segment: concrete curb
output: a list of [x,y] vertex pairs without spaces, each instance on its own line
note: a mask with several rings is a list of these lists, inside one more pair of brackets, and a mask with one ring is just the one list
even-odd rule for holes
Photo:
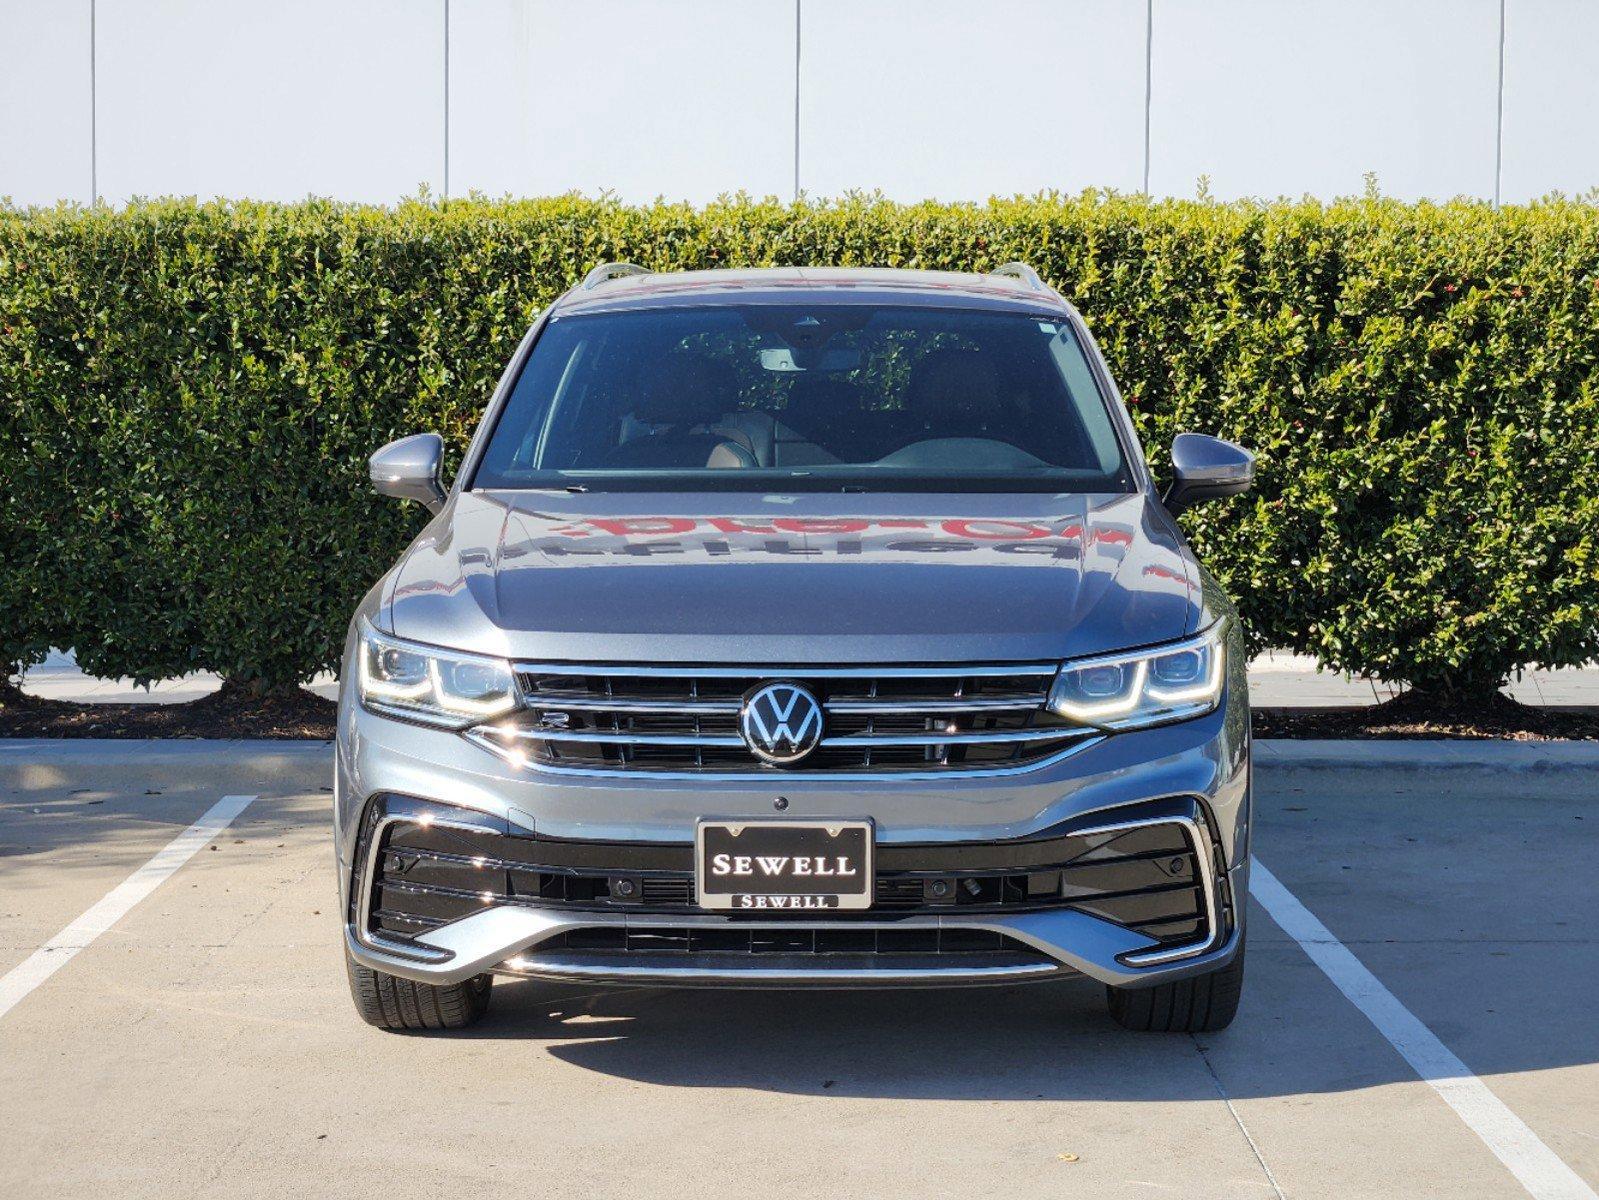
[[126,739],[0,739],[0,787],[35,793],[65,787],[68,779],[112,790],[191,788],[210,789],[226,794],[249,793],[268,795],[330,791],[333,780],[332,742],[255,739],[202,740]]
[[1257,767],[1317,770],[1474,768],[1518,771],[1599,769],[1599,741],[1521,741],[1501,739],[1335,739],[1256,739],[1255,760]]
[[178,762],[215,757],[246,755],[254,759],[282,758],[302,761],[308,755],[331,754],[333,742],[320,740],[248,739],[0,738],[0,763],[33,760],[108,766],[120,761],[133,765],[145,765],[167,761]]
[[[1599,741],[1578,741],[1314,739],[1256,739],[1256,763],[1258,767],[1313,770],[1470,768],[1508,770],[1567,770],[1599,768]],[[331,761],[331,741],[252,739],[0,739],[0,768],[42,764],[139,768],[239,764],[256,773],[291,767],[300,769],[317,760]]]

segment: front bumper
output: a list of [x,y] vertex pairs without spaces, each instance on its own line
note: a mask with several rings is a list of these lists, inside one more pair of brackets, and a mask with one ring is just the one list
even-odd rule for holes
[[673,986],[828,987],[944,986],[1018,982],[1076,973],[1116,986],[1134,986],[1216,968],[1230,959],[1240,939],[1237,897],[1246,887],[1242,869],[1228,870],[1203,803],[1192,796],[1127,806],[1107,820],[1077,817],[1034,838],[1002,843],[890,846],[880,853],[870,910],[794,917],[709,912],[691,905],[694,852],[691,847],[529,838],[491,815],[403,796],[381,795],[370,804],[359,842],[346,933],[350,957],[375,969],[423,982],[450,984],[489,971],[571,981]]
[[[909,916],[892,921],[851,922],[851,930],[962,930],[998,933],[1035,952],[997,954],[964,964],[958,956],[830,955],[788,959],[776,954],[768,961],[710,954],[672,960],[653,954],[540,951],[540,946],[571,930],[605,928],[639,931],[682,928],[685,919],[662,915],[573,912],[533,907],[494,907],[417,938],[418,948],[434,951],[425,959],[374,944],[346,926],[346,947],[353,960],[378,970],[428,984],[455,984],[485,971],[566,981],[644,986],[776,987],[934,987],[1016,983],[1079,973],[1111,986],[1144,986],[1219,969],[1233,959],[1242,937],[1241,920],[1212,949],[1164,966],[1130,966],[1123,957],[1149,947],[1148,940],[1106,921],[1068,909],[1003,916]],[[781,921],[749,922],[708,915],[691,919],[706,929],[815,930],[816,922]]]
[[[604,984],[739,987],[884,987],[998,984],[1082,974],[1112,986],[1146,986],[1225,967],[1241,945],[1248,856],[1249,750],[1247,703],[1231,684],[1228,699],[1215,714],[1176,725],[1106,738],[1045,769],[999,780],[907,779],[869,785],[775,779],[660,781],[641,776],[575,782],[517,770],[461,737],[376,717],[343,698],[337,751],[336,828],[348,953],[358,964],[433,985],[459,982],[485,971]],[[601,903],[542,903],[538,891],[511,904],[486,894],[483,907],[401,940],[374,929],[370,911],[374,867],[373,804],[393,795],[446,803],[465,815],[467,827],[520,839],[547,839],[683,850],[700,816],[771,818],[778,787],[788,802],[784,817],[873,817],[881,853],[929,848],[951,854],[1024,845],[1060,832],[1102,829],[1123,822],[1181,822],[1203,855],[1206,919],[1203,935],[1175,946],[1076,907],[1020,907],[1013,911],[867,911],[852,917],[753,918],[686,908],[660,912]]]

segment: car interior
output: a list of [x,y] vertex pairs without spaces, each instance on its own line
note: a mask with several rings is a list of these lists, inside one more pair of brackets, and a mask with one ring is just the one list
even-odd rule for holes
[[1018,471],[1064,468],[1099,472],[1119,468],[1119,454],[1102,404],[1076,342],[1056,323],[1006,314],[858,314],[840,321],[831,313],[762,313],[757,322],[730,323],[726,308],[691,324],[681,313],[648,322],[632,314],[574,319],[553,339],[563,352],[540,361],[538,346],[516,391],[544,392],[543,402],[529,407],[511,462],[501,469],[624,472],[779,470],[843,467],[905,472]]
[[[992,356],[977,349],[945,348],[924,355],[912,368],[900,407],[866,404],[860,384],[845,377],[808,375],[793,380],[781,407],[747,406],[733,368],[725,361],[682,351],[667,356],[639,403],[618,420],[619,440],[593,465],[606,468],[786,468],[846,463],[906,467],[1020,467],[1048,465],[1017,443],[1037,441],[1032,401],[1026,390],[1003,378]],[[1091,448],[1078,444],[1069,456],[1086,464],[1094,461]],[[1059,440],[1072,440],[1073,430],[1064,426],[1053,431]]]

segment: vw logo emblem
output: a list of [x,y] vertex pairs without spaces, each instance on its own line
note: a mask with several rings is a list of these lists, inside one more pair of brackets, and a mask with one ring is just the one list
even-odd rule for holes
[[757,688],[746,694],[739,715],[740,734],[752,753],[765,762],[777,765],[788,765],[799,761],[812,752],[820,742],[823,730],[823,711],[820,703],[810,691],[800,685],[776,681]]

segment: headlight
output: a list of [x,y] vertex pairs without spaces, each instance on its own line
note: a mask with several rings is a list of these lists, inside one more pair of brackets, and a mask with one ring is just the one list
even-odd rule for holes
[[378,632],[363,620],[360,626],[359,669],[359,695],[364,706],[373,711],[455,730],[501,715],[515,708],[520,700],[507,661],[411,643]]
[[1190,639],[1141,651],[1070,661],[1063,665],[1052,687],[1048,704],[1053,712],[1082,724],[1115,730],[1144,727],[1197,716],[1213,710],[1219,702],[1223,685],[1225,662],[1224,624],[1220,621],[1205,632]]

